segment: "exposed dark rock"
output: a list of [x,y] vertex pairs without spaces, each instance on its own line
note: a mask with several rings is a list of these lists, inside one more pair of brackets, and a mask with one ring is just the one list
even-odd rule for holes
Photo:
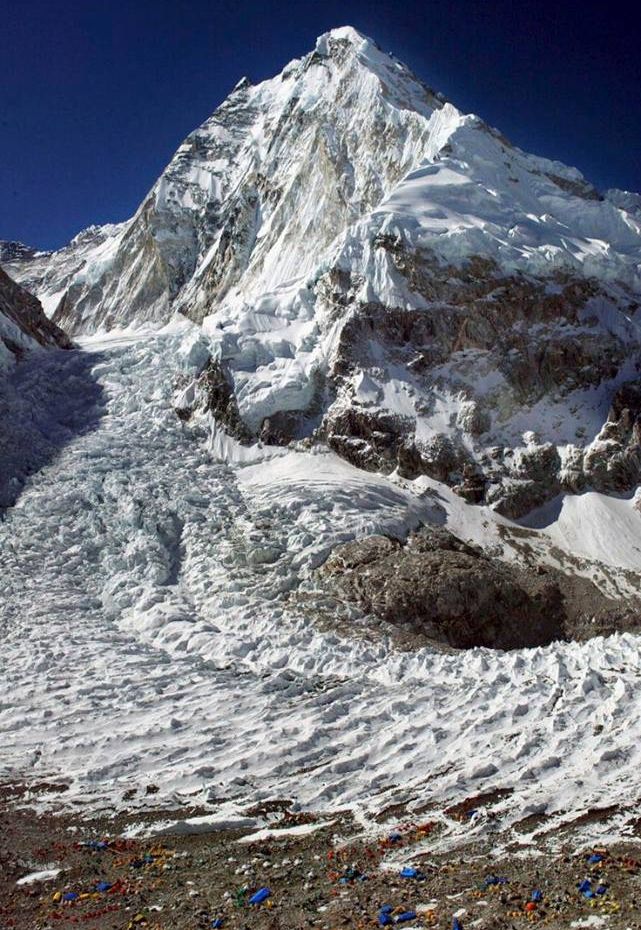
[[466,464],[463,468],[463,480],[459,485],[455,485],[453,489],[455,493],[469,503],[478,504],[484,502],[487,483],[487,479],[481,471],[472,464]]
[[177,417],[183,422],[188,422],[191,418],[193,412],[191,408],[187,407],[175,407],[174,409]]
[[[71,348],[71,342],[66,334],[46,317],[39,300],[26,290],[15,282],[0,267],[0,313],[6,316],[23,332],[42,346],[56,346],[62,348]],[[6,342],[8,348],[15,354],[19,354],[19,347],[9,338]]]
[[551,172],[546,172],[546,176],[556,184],[560,188],[566,192],[587,200],[598,201],[603,201],[604,197],[600,194],[596,188],[584,179],[578,180],[573,180],[565,178]]
[[320,424],[322,418],[326,380],[324,374],[317,368],[310,373],[310,378],[313,388],[312,398],[306,409],[277,411],[264,419],[259,434],[261,441],[270,445],[286,445],[294,440],[308,438]]
[[607,420],[595,440],[586,450],[583,461],[584,473],[589,484],[597,490],[607,493],[624,493],[638,484],[641,480],[641,381],[633,381],[622,384],[613,397]]
[[263,420],[259,436],[260,440],[266,444],[283,446],[288,444],[291,440],[293,436],[299,432],[303,417],[303,414],[299,411],[279,411]]
[[503,563],[491,561],[444,530],[421,530],[405,547],[397,542],[378,537],[338,546],[322,568],[323,573],[348,600],[356,602],[367,611],[392,624],[410,625],[415,632],[458,649],[479,646],[505,649],[541,645],[564,637],[562,596],[558,585],[546,577],[528,573]]
[[419,531],[410,535],[405,545],[406,551],[420,553],[442,551],[460,552],[477,558],[482,556],[482,549],[478,546],[473,545],[462,540],[441,526],[422,527]]
[[544,645],[559,639],[583,639],[641,627],[641,602],[633,599],[618,602],[606,597],[586,578],[571,576],[542,565],[526,568],[494,559],[440,527],[424,527],[403,543],[383,536],[374,536],[337,546],[319,572],[340,596],[385,621],[454,648],[484,647],[510,649]]
[[607,421],[616,423],[625,419],[627,423],[631,425],[636,422],[641,415],[641,381],[629,381],[622,384],[613,397]]
[[[575,391],[612,382],[636,352],[641,364],[641,354],[634,344],[599,325],[597,317],[584,311],[591,297],[604,296],[596,282],[558,273],[545,282],[522,275],[506,276],[491,260],[472,259],[461,268],[440,265],[427,253],[409,250],[400,236],[380,234],[373,245],[385,250],[412,290],[430,301],[426,307],[409,309],[373,303],[355,304],[351,277],[335,270],[317,285],[323,300],[347,318],[341,330],[329,378],[335,401],[324,416],[324,433],[333,449],[357,466],[390,472],[395,466],[409,480],[424,474],[448,484],[470,503],[490,503],[502,514],[516,519],[565,490],[603,489],[628,490],[641,480],[641,452],[636,439],[641,430],[635,426],[637,396],[621,396],[613,406],[610,419],[594,448],[567,452],[563,464],[557,447],[533,441],[523,448],[509,449],[496,458],[484,446],[488,432],[500,433],[502,422],[548,398],[557,401]],[[379,386],[401,371],[405,372],[407,398],[414,399],[415,418],[386,409],[382,390],[377,400],[360,403],[355,386],[355,375]],[[433,414],[435,395],[449,397],[452,413],[440,432],[425,440],[416,440],[417,418]],[[491,394],[477,394],[471,373],[478,367],[495,380]]]
[[413,438],[408,437],[398,446],[397,455],[398,471],[400,476],[411,480],[414,479],[423,473],[423,462],[419,451]]
[[500,484],[495,484],[488,490],[486,498],[487,503],[492,505],[494,510],[504,516],[516,520],[549,501],[559,493],[560,484],[556,479],[549,483],[527,479],[516,479],[514,480],[507,480]]
[[516,520],[555,497],[561,490],[560,472],[561,468],[561,460],[556,446],[551,443],[538,443],[534,441],[525,447],[516,450],[508,466],[508,473],[504,481],[495,485],[488,491],[487,500],[498,513]]
[[432,478],[452,485],[460,478],[464,467],[468,460],[467,454],[464,448],[456,439],[444,434],[438,433],[428,439],[417,444],[421,460],[422,472]]
[[587,481],[584,469],[584,462],[585,450],[575,446],[570,446],[566,450],[562,469],[559,474],[561,489],[569,493],[581,493],[586,489]]
[[205,409],[212,413],[218,422],[229,435],[243,443],[248,443],[252,441],[252,434],[240,415],[236,398],[231,381],[220,362],[211,359],[199,378],[199,387],[204,390],[205,402]]
[[392,414],[372,412],[356,407],[349,407],[333,415],[324,422],[324,429],[328,444],[332,449],[352,464],[370,471],[379,470],[389,472],[396,467],[399,448],[414,422]]

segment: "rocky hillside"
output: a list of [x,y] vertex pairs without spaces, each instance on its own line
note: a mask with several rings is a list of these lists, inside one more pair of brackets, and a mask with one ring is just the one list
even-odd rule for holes
[[53,255],[5,245],[11,271],[36,291],[55,320],[74,334],[131,325],[165,324],[177,312],[202,325],[203,374],[176,399],[182,417],[205,410],[241,442],[285,443],[303,438],[324,442],[358,467],[444,481],[471,503],[487,503],[506,516],[517,518],[562,492],[626,493],[641,481],[640,297],[641,293],[641,214],[638,195],[618,191],[598,192],[576,169],[522,152],[476,116],[463,114],[370,40],[347,26],[320,37],[313,52],[287,65],[280,75],[254,87],[244,78],[207,122],[187,137],[130,222],[87,230]]

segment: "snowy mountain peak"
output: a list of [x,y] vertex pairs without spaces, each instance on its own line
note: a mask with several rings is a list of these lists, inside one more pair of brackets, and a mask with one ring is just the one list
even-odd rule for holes
[[[455,486],[472,500],[489,502],[516,516],[563,488],[628,489],[637,472],[634,434],[622,423],[616,444],[602,422],[611,402],[635,375],[640,341],[641,219],[636,195],[610,192],[604,198],[575,168],[521,151],[477,116],[463,113],[350,26],[321,35],[311,53],[289,63],[279,75],[254,86],[242,81],[211,117],[185,140],[130,222],[87,230],[54,256],[17,256],[10,269],[72,333],[169,322],[176,312],[202,326],[194,351],[211,357],[207,404],[219,423],[246,441],[284,442],[299,436],[324,438],[344,457],[363,467],[426,474]],[[599,458],[604,447],[617,456],[617,465]],[[521,438],[536,432],[540,447]],[[210,398],[226,399],[219,410]]]
[[340,64],[350,56],[364,67],[376,72],[388,73],[391,64],[393,77],[408,76],[415,82],[419,82],[416,76],[390,52],[384,52],[378,44],[371,38],[363,34],[350,25],[335,28],[317,38],[314,51],[308,55],[306,60],[313,56],[334,59]]
[[[82,232],[66,248],[46,259],[17,253],[9,258],[12,273],[37,292],[49,313],[57,307],[57,319],[73,331],[166,320],[177,310],[200,321],[227,300],[250,301],[297,279],[303,285],[330,261],[340,261],[335,250],[365,234],[371,239],[388,229],[401,230],[411,248],[430,248],[443,260],[459,262],[477,254],[513,268],[546,273],[562,267],[632,283],[637,279],[639,223],[634,196],[613,192],[604,200],[576,169],[522,153],[475,115],[465,115],[424,84],[401,63],[351,26],[342,26],[319,36],[314,51],[289,63],[278,76],[254,86],[243,78],[213,115],[185,140],[130,222]],[[362,293],[401,303],[408,298],[388,274]],[[358,272],[371,284],[367,270]]]
[[48,309],[57,306],[57,318],[73,331],[110,327],[118,323],[164,321],[177,309],[199,320],[229,293],[265,293],[291,280],[315,274],[324,252],[342,231],[379,204],[427,150],[429,118],[444,102],[404,67],[348,26],[320,36],[316,50],[286,66],[279,76],[254,86],[242,80],[214,114],[185,140],[129,224],[85,231],[49,262],[31,266],[30,284],[38,291]]

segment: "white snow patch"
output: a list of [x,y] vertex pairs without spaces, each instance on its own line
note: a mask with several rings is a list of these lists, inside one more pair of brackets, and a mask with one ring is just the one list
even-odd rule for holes
[[61,867],[53,867],[50,868],[30,873],[17,880],[16,885],[20,886],[30,884],[52,880],[56,878],[61,872]]
[[301,824],[290,827],[272,828],[264,828],[254,833],[244,836],[237,840],[237,843],[245,845],[272,839],[277,840],[285,836],[306,836],[326,827],[331,826],[335,821],[331,820],[314,823]]
[[604,916],[596,915],[589,915],[589,916],[581,918],[570,923],[570,927],[575,928],[590,928],[606,926],[609,922],[609,918]]

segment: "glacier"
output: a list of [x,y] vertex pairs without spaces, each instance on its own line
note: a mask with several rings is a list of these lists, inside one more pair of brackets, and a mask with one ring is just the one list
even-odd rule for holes
[[[172,378],[185,364],[183,331],[86,338],[79,349],[40,356],[20,366],[22,397],[35,398],[44,379],[67,388],[71,407],[80,355],[88,362],[85,375],[99,386],[92,423],[34,476],[0,525],[2,618],[2,775],[65,779],[70,787],[64,798],[94,805],[119,804],[126,790],[152,782],[160,786],[159,801],[170,805],[194,796],[221,811],[239,811],[257,799],[288,796],[303,809],[336,810],[348,804],[370,815],[393,803],[446,802],[499,784],[515,792],[503,805],[507,824],[529,812],[546,810],[554,823],[598,802],[631,804],[638,778],[641,721],[634,695],[641,672],[638,638],[628,635],[508,653],[479,649],[456,654],[399,650],[389,635],[346,613],[338,627],[324,629],[314,620],[341,610],[315,589],[311,567],[336,541],[373,532],[397,534],[434,517],[439,500],[358,470],[327,451],[293,451],[255,462],[220,461],[197,433],[189,434],[170,408]],[[453,497],[446,509],[452,526],[471,538],[489,518]],[[606,518],[590,515],[593,532],[608,522]]]
[[[575,169],[521,151],[476,116],[463,113],[355,29],[346,26],[319,37],[314,50],[257,87],[241,80],[215,114],[185,140],[130,221],[86,230],[54,254],[0,243],[1,263],[75,339],[74,348],[27,352],[0,387],[7,451],[2,470],[0,712],[1,774],[69,783],[64,802],[116,806],[131,789],[154,783],[167,807],[194,799],[232,817],[257,800],[288,796],[301,808],[332,811],[349,805],[369,816],[394,804],[438,806],[499,787],[510,791],[497,808],[505,828],[531,813],[547,813],[546,830],[606,801],[620,806],[620,829],[634,817],[639,784],[639,639],[630,633],[509,652],[401,647],[396,628],[332,597],[315,572],[338,544],[379,533],[400,539],[422,524],[441,525],[508,562],[552,567],[590,580],[610,597],[638,596],[641,549],[637,396],[628,386],[638,378],[641,217],[638,194],[597,190]],[[455,843],[463,827],[449,821],[442,841]],[[471,830],[493,830],[481,816]]]

